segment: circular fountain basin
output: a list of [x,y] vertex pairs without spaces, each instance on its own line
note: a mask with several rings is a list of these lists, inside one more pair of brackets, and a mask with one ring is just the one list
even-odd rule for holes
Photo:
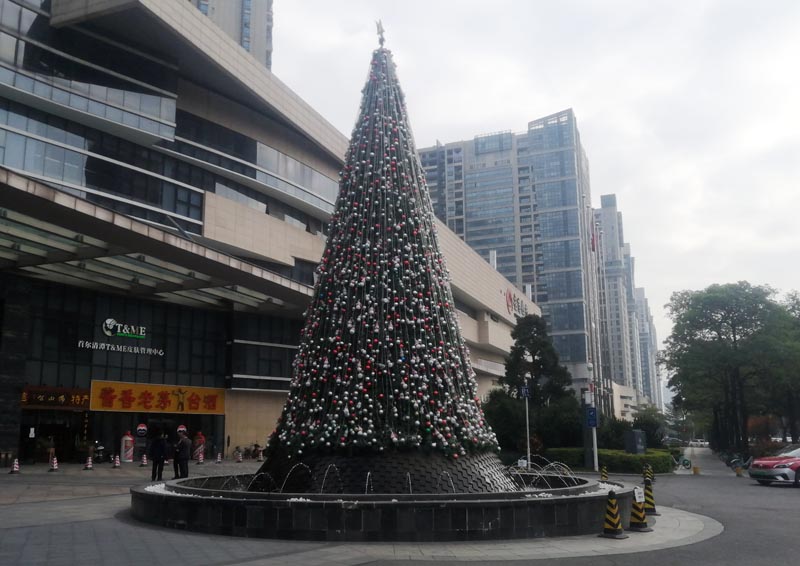
[[[244,491],[254,478],[253,474],[194,478],[131,488],[133,518],[156,525],[205,533],[248,537],[324,541],[457,541],[519,539],[602,533],[608,492],[595,481],[576,477],[577,485],[566,485],[552,477],[553,488],[485,494],[448,493],[434,494],[314,494],[267,493]],[[628,524],[634,486],[614,484],[624,527]]]

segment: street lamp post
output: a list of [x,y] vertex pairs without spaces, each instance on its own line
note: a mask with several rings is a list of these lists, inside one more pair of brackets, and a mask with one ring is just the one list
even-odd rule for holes
[[592,416],[593,422],[588,423],[591,429],[593,461],[593,468],[595,472],[599,471],[599,467],[597,445],[597,430],[598,420],[597,411],[595,403],[595,387],[594,378],[592,374],[593,370],[593,364],[587,364],[587,369],[591,375],[585,401],[589,412]]
[[592,385],[590,383],[590,388],[585,395],[585,401],[590,414],[594,420],[588,423],[591,430],[592,442],[593,464],[593,468],[595,472],[599,471],[599,467],[597,447],[597,417],[596,408],[594,402],[594,393]]
[[529,406],[530,388],[526,381],[526,385],[520,387],[520,394],[525,400],[526,431],[526,442],[527,450],[526,469],[530,471],[530,462],[531,458],[530,447],[530,434],[529,411]]

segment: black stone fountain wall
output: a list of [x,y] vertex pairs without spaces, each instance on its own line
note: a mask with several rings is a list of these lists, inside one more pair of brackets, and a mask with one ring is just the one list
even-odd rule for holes
[[[149,492],[143,487],[132,488],[132,515],[139,520],[162,526],[206,533],[261,538],[332,541],[466,541],[533,538],[600,533],[603,528],[607,497],[604,492],[573,495],[576,490],[587,491],[597,486],[586,485],[550,491],[550,496],[520,493],[416,495],[316,495],[308,497],[240,491],[221,491],[207,485],[202,489],[195,487],[209,481],[199,478],[195,480],[180,480],[167,484],[172,493]],[[628,526],[633,487],[619,486],[617,496],[624,526]],[[210,483],[220,484],[230,478],[210,478]],[[253,476],[237,476],[246,484]]]

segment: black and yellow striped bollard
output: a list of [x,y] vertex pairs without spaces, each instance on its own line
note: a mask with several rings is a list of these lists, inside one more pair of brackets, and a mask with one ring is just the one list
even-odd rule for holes
[[644,506],[646,515],[651,516],[658,516],[661,514],[657,512],[652,485],[652,481],[648,479],[645,482],[645,499]]
[[600,480],[602,481],[606,481],[608,480],[608,476],[607,467],[602,465],[600,475]]
[[649,479],[654,482],[654,472],[652,466],[648,463],[644,463],[642,470],[642,475],[643,483]]
[[648,527],[645,509],[645,502],[641,488],[636,487],[632,504],[629,526],[629,531],[640,532],[651,532],[654,530]]
[[606,538],[619,539],[625,539],[629,537],[624,534],[621,524],[621,519],[615,491],[609,491],[608,495],[605,515],[603,533],[597,536]]

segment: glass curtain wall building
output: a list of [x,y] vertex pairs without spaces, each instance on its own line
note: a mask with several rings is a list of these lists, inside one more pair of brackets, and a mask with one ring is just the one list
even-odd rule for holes
[[450,142],[419,150],[435,204],[435,211],[448,226],[485,259],[496,253],[497,270],[529,295],[541,308],[561,360],[570,369],[576,390],[596,388],[598,405],[605,414],[612,414],[610,382],[601,370],[599,282],[600,265],[591,202],[588,161],[581,143],[575,115],[571,109],[531,121],[525,133],[501,132],[477,137],[470,141]]
[[[93,439],[112,447],[140,422],[173,434],[178,423],[205,434],[216,450],[225,451],[230,438],[263,444],[269,430],[256,430],[247,423],[249,392],[286,392],[304,308],[338,189],[338,170],[345,145],[338,132],[308,107],[300,108],[306,129],[283,110],[297,97],[276,81],[277,100],[265,101],[255,88],[238,87],[225,69],[231,62],[214,61],[196,48],[200,38],[220,33],[187,3],[146,3],[112,14],[104,13],[101,2],[89,2],[80,17],[70,13],[70,2],[0,0],[0,300],[2,322],[0,400],[6,409],[0,423],[1,449],[13,448],[23,459],[40,457],[47,438],[54,435],[60,457],[70,460],[84,453]],[[95,400],[94,384],[99,379],[119,384],[115,395]],[[195,30],[179,31],[169,25],[176,19],[195,23]],[[199,403],[213,391],[222,391],[218,402]],[[138,331],[108,333],[111,323]],[[255,230],[260,244],[246,242],[247,230]],[[236,49],[222,50],[222,57],[239,58]],[[159,407],[153,399],[170,387]],[[250,75],[274,81],[264,70]],[[171,413],[179,399],[184,412]]]

